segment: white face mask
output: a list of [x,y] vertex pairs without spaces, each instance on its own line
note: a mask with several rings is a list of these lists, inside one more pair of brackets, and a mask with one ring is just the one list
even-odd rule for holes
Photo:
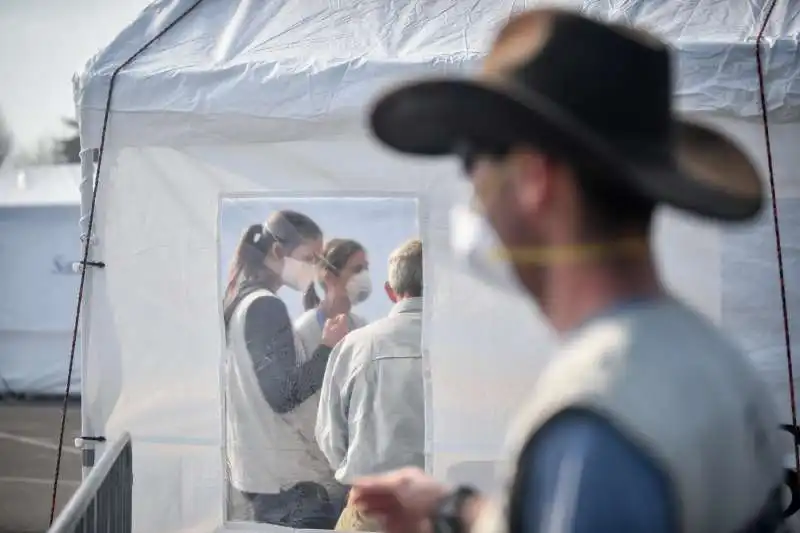
[[486,220],[467,205],[456,205],[450,212],[450,236],[452,250],[456,258],[461,263],[469,269],[471,274],[489,284],[506,291],[518,292],[520,288],[516,275],[510,263],[506,260],[499,257],[498,252],[502,250],[502,244],[493,229]]
[[314,265],[289,257],[285,257],[283,267],[281,273],[281,279],[285,285],[297,291],[303,291],[315,280],[315,269]]
[[372,290],[372,284],[368,270],[362,270],[362,271],[352,276],[347,283],[345,289],[350,301],[353,306],[360,304],[367,300],[371,294]]

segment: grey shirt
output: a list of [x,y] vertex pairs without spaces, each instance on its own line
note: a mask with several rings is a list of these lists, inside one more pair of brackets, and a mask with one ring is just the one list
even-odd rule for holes
[[422,298],[409,298],[396,304],[388,316],[350,333],[336,346],[330,356],[322,385],[316,428],[316,436],[320,448],[329,461],[339,482],[350,483],[354,478],[406,466],[424,466],[424,393],[421,346]]

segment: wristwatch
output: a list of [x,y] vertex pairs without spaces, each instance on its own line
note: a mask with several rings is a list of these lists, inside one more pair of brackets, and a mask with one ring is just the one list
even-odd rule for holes
[[431,518],[433,533],[467,533],[463,518],[463,512],[465,503],[473,496],[477,494],[477,490],[469,486],[459,486],[440,502]]

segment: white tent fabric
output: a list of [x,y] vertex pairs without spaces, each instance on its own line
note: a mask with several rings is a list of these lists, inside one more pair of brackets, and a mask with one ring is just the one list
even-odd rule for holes
[[[400,158],[377,147],[364,128],[365,107],[374,96],[399,79],[422,74],[459,73],[475,68],[496,28],[515,11],[542,4],[532,0],[335,1],[319,0],[226,1],[166,0],[153,3],[75,78],[83,148],[100,148],[112,74],[125,63],[114,82],[99,179],[93,258],[107,262],[109,268],[89,271],[83,409],[95,432],[111,438],[129,429],[135,446],[134,528],[138,532],[205,532],[232,527],[224,525],[220,372],[222,339],[218,304],[217,215],[221,195],[281,191],[328,195],[332,191],[417,194],[425,207],[419,224],[426,247],[426,274],[424,351],[430,374],[427,422],[428,468],[436,475],[491,485],[480,463],[501,457],[503,428],[554,347],[551,335],[529,304],[480,285],[457,269],[448,255],[448,209],[465,188],[453,163]],[[665,211],[658,222],[659,251],[665,276],[678,293],[724,327],[744,346],[771,385],[788,421],[790,417],[784,336],[771,211],[755,226],[729,230]],[[677,106],[697,119],[712,122],[740,141],[767,174],[767,162],[760,110],[754,42],[766,15],[765,2],[564,0],[560,5],[586,9],[597,16],[642,24],[669,40],[678,51]],[[800,310],[800,183],[794,174],[799,165],[800,62],[794,52],[800,30],[800,5],[779,2],[763,35],[767,96],[790,320],[797,337],[796,313]],[[481,404],[463,396],[464,390],[480,390]],[[132,60],[141,47],[160,36]]]
[[[66,387],[79,277],[72,268],[72,263],[80,259],[79,201],[78,188],[80,170],[78,165],[55,165],[12,170],[0,178],[0,292],[3,296],[0,300],[0,394],[48,395],[63,395]],[[70,395],[80,395],[81,352],[77,350]]]

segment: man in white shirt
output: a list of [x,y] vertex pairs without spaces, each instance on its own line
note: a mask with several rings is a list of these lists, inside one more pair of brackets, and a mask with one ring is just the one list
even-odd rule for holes
[[[406,465],[424,466],[424,398],[421,344],[422,312],[422,243],[418,240],[411,240],[395,250],[389,258],[388,281],[385,286],[388,296],[395,304],[387,317],[350,333],[336,346],[331,354],[322,385],[316,429],[316,435],[320,448],[328,459],[339,483],[348,484],[358,477],[383,472]],[[343,530],[376,530],[348,506],[336,527]]]

